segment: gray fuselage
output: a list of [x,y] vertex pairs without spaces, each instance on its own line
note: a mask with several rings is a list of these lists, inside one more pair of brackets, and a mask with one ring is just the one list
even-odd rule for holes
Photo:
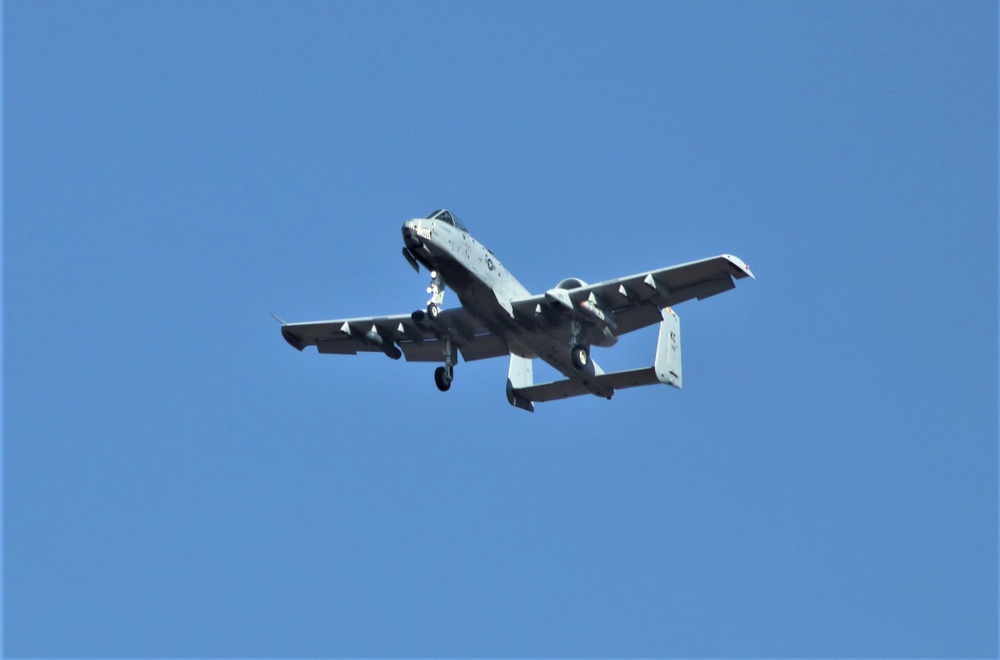
[[[543,318],[516,316],[510,301],[531,297],[531,293],[510,273],[490,250],[476,240],[464,229],[433,218],[408,220],[403,224],[402,231],[405,246],[415,258],[428,269],[439,273],[467,310],[483,322],[495,334],[504,338],[511,353],[526,358],[540,358],[568,377],[578,377],[570,356],[572,342],[569,332],[554,334]],[[593,336],[587,332],[588,344],[607,345],[613,343],[613,338]]]

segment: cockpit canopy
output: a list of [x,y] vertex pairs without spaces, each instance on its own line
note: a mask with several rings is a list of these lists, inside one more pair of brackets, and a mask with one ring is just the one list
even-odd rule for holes
[[443,209],[439,209],[428,215],[425,219],[433,219],[453,226],[463,231],[468,231],[462,222],[458,218],[454,216],[447,210]]

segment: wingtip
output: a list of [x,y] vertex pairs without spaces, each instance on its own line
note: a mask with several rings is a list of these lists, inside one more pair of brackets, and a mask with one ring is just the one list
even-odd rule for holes
[[299,336],[288,330],[283,325],[282,330],[282,335],[288,344],[301,352],[306,346],[306,342]]
[[752,279],[756,279],[748,264],[733,255],[725,255],[725,257],[740,273],[738,277],[748,276]]

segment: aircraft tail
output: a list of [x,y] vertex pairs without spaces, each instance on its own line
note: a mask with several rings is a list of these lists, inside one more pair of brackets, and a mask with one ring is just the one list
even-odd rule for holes
[[[593,379],[592,385],[610,390],[612,395],[615,390],[661,383],[681,389],[682,385],[682,371],[679,317],[669,308],[664,308],[662,314],[654,363],[652,367],[609,373],[598,373]],[[531,360],[526,360],[512,355],[507,386],[508,400],[512,405],[533,412],[533,402],[543,402],[594,393],[593,389],[576,380],[563,380],[535,385],[532,378]]]
[[656,377],[659,382],[681,389],[682,385],[682,371],[679,317],[669,307],[661,310],[663,320],[660,324],[654,368]]
[[533,360],[511,354],[507,383],[507,397],[510,404],[533,413],[534,409],[532,402],[519,394],[521,390],[530,389],[533,385]]

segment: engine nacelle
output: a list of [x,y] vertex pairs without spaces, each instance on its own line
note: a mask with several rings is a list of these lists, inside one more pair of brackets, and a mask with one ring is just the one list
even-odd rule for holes
[[607,308],[604,302],[591,292],[587,298],[574,303],[570,292],[574,290],[588,286],[586,282],[578,278],[566,278],[560,282],[552,289],[545,292],[545,298],[552,307],[574,316],[580,320],[596,326],[595,331],[587,332],[587,341],[595,345],[605,347],[614,345],[618,339],[615,333],[617,326],[613,316]]
[[571,278],[562,279],[556,286],[557,289],[570,290],[587,286],[586,282],[578,278]]
[[579,302],[579,308],[584,312],[598,321],[604,327],[609,327],[612,331],[616,329],[617,325],[611,314],[606,311],[592,293],[589,299]]

